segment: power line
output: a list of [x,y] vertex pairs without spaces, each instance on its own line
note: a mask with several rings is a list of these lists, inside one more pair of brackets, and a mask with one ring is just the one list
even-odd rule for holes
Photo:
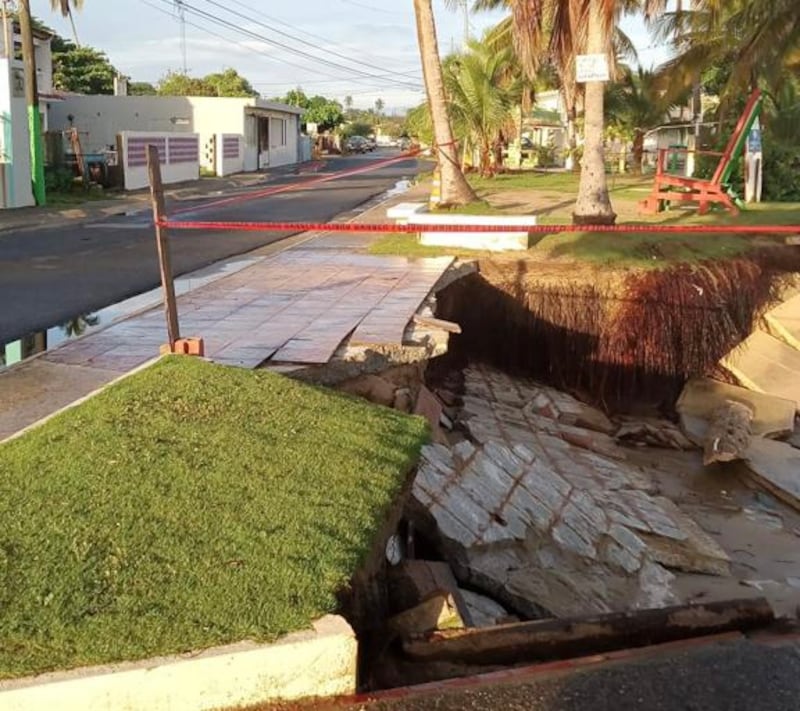
[[186,35],[186,23],[185,10],[183,0],[174,0],[175,7],[181,28],[181,43],[183,66],[183,73],[188,74],[187,52]]
[[[256,13],[267,20],[291,29],[295,32],[301,34],[328,45],[337,46],[346,49],[343,45],[332,42],[330,38],[315,34],[275,17],[268,16],[259,10],[239,0],[227,0],[235,5]],[[419,74],[419,70],[404,70],[396,73],[400,75],[406,75],[412,73],[416,76]],[[336,53],[327,48],[326,51],[350,61],[356,61],[346,56]],[[365,64],[371,68],[374,67],[375,61],[371,64]],[[368,59],[372,55],[361,55]],[[318,45],[311,45],[318,49]],[[358,62],[364,64],[364,62]]]
[[[380,76],[340,64],[336,62],[315,56],[304,51],[265,36],[261,34],[236,25],[230,21],[201,9],[183,0],[184,7],[190,12],[233,30],[238,33],[268,44],[281,48],[295,55],[303,57],[327,66],[340,69],[370,79],[381,78]],[[411,85],[410,82],[397,82],[401,84]],[[161,0],[169,4],[172,0]],[[414,84],[412,88],[417,88],[418,84]]]
[[[354,82],[363,83],[368,80],[358,77],[340,77],[315,69],[311,70],[306,67],[274,55],[254,48],[242,42],[237,41],[197,23],[187,20],[185,24],[209,35],[237,45],[246,48],[250,53],[262,55],[273,61],[306,71],[314,71],[317,76],[321,74],[329,78],[325,80],[312,80],[296,82],[290,81],[273,83],[276,86],[287,86],[291,84],[303,83],[307,84],[321,82]],[[156,4],[149,0],[139,0],[144,4],[170,17],[174,17],[173,13]],[[369,90],[371,91],[388,87],[381,85]],[[159,0],[167,3],[171,0]],[[392,75],[386,75],[387,79]]]

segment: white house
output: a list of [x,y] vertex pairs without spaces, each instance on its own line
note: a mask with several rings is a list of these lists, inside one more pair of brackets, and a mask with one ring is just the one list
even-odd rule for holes
[[[31,182],[30,141],[24,90],[24,70],[22,60],[15,58],[20,56],[21,37],[15,24],[13,35],[14,44],[13,51],[4,53],[11,56],[0,57],[0,117],[2,124],[0,135],[0,207],[5,208],[30,206],[34,204]],[[34,49],[37,68],[37,79],[40,101],[39,105],[43,131],[47,128],[46,120],[49,106],[60,99],[53,93],[53,80],[51,42],[52,36],[46,32],[34,29]]]
[[[126,173],[126,187],[142,187],[130,184],[126,162],[136,160],[135,151],[129,148],[129,139],[136,145],[147,140],[148,135],[160,140],[179,134],[196,136],[198,141],[197,156],[200,166],[218,175],[261,169],[295,163],[306,158],[301,148],[300,119],[303,110],[296,107],[268,102],[259,98],[177,97],[157,96],[125,96],[61,94],[61,101],[48,106],[48,124],[51,130],[77,129],[84,154],[117,153]],[[188,179],[182,173],[180,179]]]

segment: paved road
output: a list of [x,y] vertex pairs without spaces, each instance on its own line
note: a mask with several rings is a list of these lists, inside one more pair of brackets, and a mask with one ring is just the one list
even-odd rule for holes
[[[773,648],[746,639],[620,663],[587,667],[569,672],[499,684],[477,685],[444,693],[431,693],[390,701],[356,704],[361,711],[682,711],[795,711],[800,708],[800,649],[795,643]],[[327,709],[324,703],[320,705],[312,708]]]
[[[89,313],[155,287],[160,283],[153,232],[147,215],[112,218],[88,225],[70,224],[64,227],[4,233],[0,241],[0,344],[14,340],[28,333],[54,326],[78,315]],[[399,180],[415,175],[418,169],[417,160],[406,160],[360,175],[345,177],[299,190],[224,206],[211,207],[181,216],[185,219],[264,221],[326,221],[363,203],[391,187]],[[289,236],[285,233],[234,233],[174,231],[171,236],[174,275],[183,274],[236,254],[240,254]],[[312,175],[267,177],[266,182],[254,188],[238,191],[237,195],[287,183],[302,181],[324,174],[358,168],[395,156],[397,152],[387,151],[367,155],[331,159],[319,174]],[[199,207],[221,199],[216,196],[190,203]]]

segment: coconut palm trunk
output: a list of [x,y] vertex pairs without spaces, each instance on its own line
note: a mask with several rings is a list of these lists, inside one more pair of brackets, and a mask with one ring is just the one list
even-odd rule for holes
[[441,177],[441,205],[462,205],[476,200],[476,195],[466,180],[460,168],[447,105],[447,100],[438,48],[435,24],[431,0],[414,0],[417,31],[423,74],[433,125],[434,138]]
[[[604,84],[600,82],[588,82],[585,87],[584,112],[585,127],[584,132],[584,148],[578,196],[573,214],[573,223],[578,224],[613,224],[616,219],[609,197],[605,171],[604,142]],[[609,29],[601,11],[602,0],[590,0],[587,34],[586,49],[588,54],[608,54],[609,42]]]

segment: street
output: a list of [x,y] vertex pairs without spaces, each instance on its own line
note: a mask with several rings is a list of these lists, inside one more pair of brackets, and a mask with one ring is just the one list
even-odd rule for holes
[[[32,332],[45,329],[82,314],[87,314],[153,288],[160,284],[154,237],[149,213],[141,213],[126,217],[116,217],[88,224],[70,224],[37,230],[13,231],[0,235],[0,301],[7,306],[0,316],[0,344],[14,340]],[[363,174],[346,176],[293,191],[215,206],[223,196],[208,197],[201,200],[167,204],[168,214],[177,209],[197,208],[181,214],[181,219],[248,221],[327,221],[360,205],[390,188],[399,180],[413,177],[418,171],[417,160],[407,159]],[[288,237],[288,233],[248,232],[173,231],[170,235],[173,272],[177,276]],[[332,158],[317,174],[265,176],[266,181],[253,188],[236,193],[237,198],[272,187],[311,180],[331,173],[361,168],[397,156],[396,151],[380,151],[367,155]]]

